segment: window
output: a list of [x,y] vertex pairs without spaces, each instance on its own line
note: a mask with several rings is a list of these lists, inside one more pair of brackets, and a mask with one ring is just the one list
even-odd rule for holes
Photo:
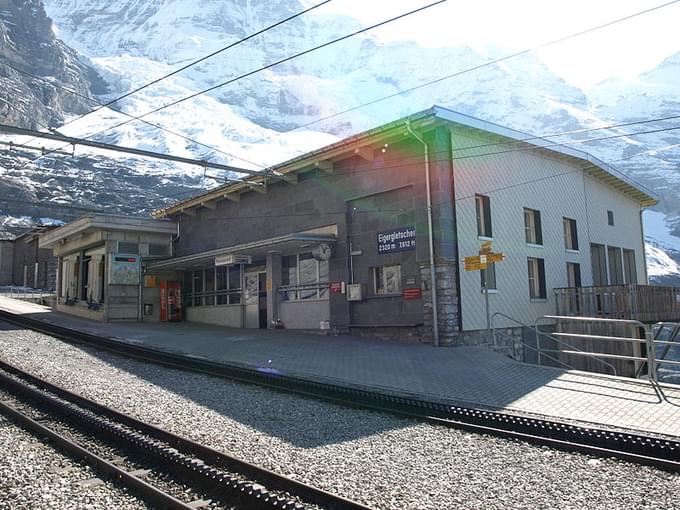
[[603,286],[608,285],[606,255],[604,245],[591,243],[591,259],[593,275],[593,285],[598,286]]
[[544,259],[529,257],[528,259],[528,278],[529,282],[530,298],[535,299],[546,299],[545,269],[544,264]]
[[481,286],[482,290],[484,289],[485,279],[487,277],[486,284],[488,289],[497,289],[496,282],[496,278],[495,263],[490,263],[487,265],[487,269],[482,269],[480,272]]
[[625,283],[630,284],[636,284],[637,282],[636,264],[635,257],[635,251],[633,250],[623,249],[623,258],[625,279]]
[[492,236],[490,205],[490,200],[488,196],[479,195],[475,195],[475,200],[477,224],[478,236],[491,238]]
[[373,282],[373,287],[374,295],[393,295],[401,293],[401,270],[400,265],[393,265],[391,266],[382,266],[372,268]]
[[314,299],[324,299],[328,297],[329,266],[329,261],[317,261],[310,252],[300,254],[282,257],[282,297],[283,301]]
[[193,271],[192,284],[192,292],[194,295],[194,299],[193,306],[203,306],[203,298],[202,294],[203,290],[203,270],[197,270]]
[[610,226],[614,226],[614,215],[613,211],[609,210],[607,210],[607,214],[608,224]]
[[563,220],[564,236],[565,244],[565,248],[569,250],[578,250],[578,242],[577,227],[576,220],[564,217]]
[[153,243],[149,243],[148,248],[148,252],[149,256],[165,256],[169,255],[169,246],[166,244]]
[[610,285],[620,285],[624,283],[623,276],[622,259],[621,248],[611,246],[607,246],[609,269],[609,279]]
[[139,248],[138,243],[134,242],[130,242],[118,241],[118,252],[125,254],[139,254]]
[[571,288],[577,288],[581,287],[581,279],[580,264],[576,263],[566,263],[567,275],[567,286]]
[[210,306],[215,304],[215,283],[216,273],[215,268],[205,269],[204,289],[205,295],[204,302],[205,306]]
[[524,208],[525,234],[527,244],[542,245],[542,233],[540,211],[526,208]]

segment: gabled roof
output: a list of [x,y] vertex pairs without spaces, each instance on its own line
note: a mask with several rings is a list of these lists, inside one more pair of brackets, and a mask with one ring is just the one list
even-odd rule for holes
[[331,171],[333,161],[355,154],[362,154],[362,150],[407,136],[406,124],[410,123],[415,130],[438,123],[449,123],[488,133],[543,151],[547,151],[588,163],[582,168],[586,173],[636,200],[644,207],[655,205],[658,201],[654,193],[635,182],[611,166],[588,153],[558,142],[519,131],[435,105],[431,108],[349,137],[342,140],[262,170],[262,176],[252,176],[240,181],[225,184],[151,213],[156,219],[183,213],[190,213],[194,209],[202,206],[214,208],[214,201],[226,199],[238,201],[241,193],[251,191],[266,191],[267,183],[277,180],[297,182],[297,172],[308,171],[315,168]]

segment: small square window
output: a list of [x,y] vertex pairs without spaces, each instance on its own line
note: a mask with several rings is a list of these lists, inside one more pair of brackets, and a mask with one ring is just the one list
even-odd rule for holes
[[373,286],[374,295],[390,295],[399,294],[401,291],[401,270],[400,265],[394,265],[390,266],[382,266],[372,268]]
[[610,226],[614,226],[614,215],[613,211],[609,210],[607,211],[608,225]]

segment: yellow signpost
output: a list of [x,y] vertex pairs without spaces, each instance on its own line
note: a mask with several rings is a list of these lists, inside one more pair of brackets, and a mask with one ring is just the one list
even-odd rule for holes
[[[504,261],[506,256],[500,252],[495,254],[492,250],[492,241],[484,241],[481,245],[479,251],[479,255],[464,257],[464,271],[471,271],[486,270],[489,264]],[[487,332],[489,341],[492,340],[490,320],[489,295],[487,284],[487,275],[486,271],[483,276],[483,287],[485,298]],[[495,336],[493,339],[495,344]]]

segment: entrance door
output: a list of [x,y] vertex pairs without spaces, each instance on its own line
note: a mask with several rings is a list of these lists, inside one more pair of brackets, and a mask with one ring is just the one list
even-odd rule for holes
[[245,328],[256,328],[267,329],[267,303],[266,280],[266,272],[244,273],[245,297]]

